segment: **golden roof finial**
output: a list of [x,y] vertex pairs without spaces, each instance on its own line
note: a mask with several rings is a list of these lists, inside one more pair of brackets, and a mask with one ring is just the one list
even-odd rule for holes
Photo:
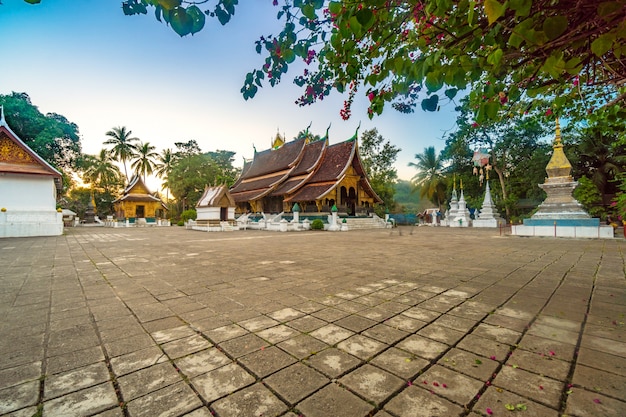
[[563,145],[561,141],[561,131],[558,117],[556,118],[555,137],[553,144],[553,153],[551,159],[546,167],[546,171],[548,175],[548,178],[570,178],[570,175],[572,167],[563,150]]

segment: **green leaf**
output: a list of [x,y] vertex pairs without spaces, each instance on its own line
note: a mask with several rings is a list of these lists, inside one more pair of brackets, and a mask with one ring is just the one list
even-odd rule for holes
[[192,35],[198,32],[203,29],[205,22],[205,16],[203,12],[196,6],[190,6],[186,11],[187,15],[189,16],[192,21],[192,24],[190,32]]
[[494,119],[498,116],[497,115],[500,105],[499,102],[491,101],[484,104],[484,111],[486,115],[489,119]]
[[167,10],[171,10],[181,5],[181,0],[158,0],[158,4],[164,9]]
[[310,4],[304,4],[301,8],[303,15],[307,17],[307,18],[311,20],[315,20],[317,18],[314,6]]
[[503,54],[503,53],[502,49],[498,48],[490,54],[487,58],[487,62],[495,67],[498,67],[501,61]]
[[505,404],[505,408],[509,411],[515,411],[515,406],[511,404],[507,404],[509,403]]
[[506,4],[502,4],[495,0],[485,0],[484,3],[485,12],[487,15],[489,24],[492,24],[501,17],[503,16],[506,10]]
[[614,39],[614,35],[610,34],[605,34],[600,36],[593,41],[591,45],[591,50],[596,56],[601,57],[608,52],[611,48],[613,44]]
[[190,33],[193,26],[193,21],[191,17],[189,17],[185,9],[181,7],[176,7],[170,11],[170,24],[173,30],[182,37]]
[[437,110],[439,98],[436,94],[428,98],[422,100],[421,105],[421,106],[424,111],[428,111],[433,112]]
[[330,13],[336,15],[340,13],[342,9],[342,3],[337,1],[331,1],[329,4],[329,9]]
[[547,36],[549,40],[556,39],[566,31],[568,26],[568,21],[566,16],[553,16],[545,19],[543,26],[543,30]]
[[431,71],[426,75],[425,84],[429,92],[433,92],[437,91],[443,87],[443,78],[441,74],[435,71]]
[[362,26],[359,22],[357,17],[356,16],[352,16],[349,20],[349,22],[350,28],[353,34],[358,37],[361,35],[362,31]]
[[372,11],[368,8],[364,8],[356,12],[356,17],[359,22],[362,26],[368,26],[372,23],[374,15]]
[[444,94],[451,100],[454,99],[454,98],[458,92],[458,89],[454,88],[449,88],[451,89],[446,89]]
[[534,20],[531,18],[529,18],[516,25],[508,41],[508,44],[515,48],[519,48],[524,41],[528,41],[534,31],[533,28]]
[[516,16],[520,17],[524,17],[529,15],[532,4],[532,0],[509,0],[509,6],[511,9],[516,11]]
[[284,49],[286,50],[282,50],[282,56],[286,63],[292,63],[295,59],[296,55],[292,49]]

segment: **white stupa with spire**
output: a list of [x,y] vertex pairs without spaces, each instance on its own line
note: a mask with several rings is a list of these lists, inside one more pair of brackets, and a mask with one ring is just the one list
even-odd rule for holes
[[473,220],[472,225],[474,227],[488,227],[495,228],[499,226],[503,221],[493,203],[491,195],[488,174],[487,170],[487,175],[485,195],[483,203],[479,213],[477,217]]
[[471,224],[471,220],[469,211],[467,208],[466,202],[464,198],[464,194],[463,190],[462,179],[460,181],[460,195],[458,203],[458,209],[455,217],[451,217],[449,227],[469,227]]

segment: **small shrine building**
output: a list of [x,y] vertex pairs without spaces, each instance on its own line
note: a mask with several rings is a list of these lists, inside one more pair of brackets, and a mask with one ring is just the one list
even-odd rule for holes
[[240,177],[230,189],[238,213],[255,212],[277,213],[284,212],[291,212],[294,204],[298,203],[302,213],[311,212],[330,212],[334,204],[339,211],[351,215],[365,215],[371,213],[376,204],[382,203],[382,199],[372,189],[358,152],[357,134],[343,142],[329,145],[328,134],[320,140],[311,141],[306,137],[287,142],[278,133],[270,149],[255,153],[253,159],[245,162]]
[[37,154],[14,133],[5,120],[2,106],[0,106],[0,237],[57,236],[63,233],[62,213],[56,209],[57,199],[57,193],[62,189],[62,174],[53,167]]
[[153,196],[139,175],[134,175],[125,189],[122,196],[113,202],[116,215],[118,219],[127,219],[132,223],[139,219],[145,219],[149,223],[153,222],[158,218],[164,218],[167,207],[159,198]]
[[235,202],[230,193],[226,185],[218,186],[206,186],[204,192],[196,205],[197,217],[197,223],[204,222],[211,224],[219,224],[222,222],[227,222],[231,224],[235,224]]

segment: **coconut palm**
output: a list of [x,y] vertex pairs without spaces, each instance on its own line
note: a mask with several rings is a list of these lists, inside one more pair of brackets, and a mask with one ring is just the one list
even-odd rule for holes
[[154,173],[159,178],[163,179],[162,189],[166,189],[166,201],[169,201],[169,176],[173,166],[175,160],[174,155],[169,147],[168,149],[164,149],[160,155],[158,155]]
[[121,173],[119,169],[115,164],[116,161],[112,153],[106,149],[102,149],[97,156],[89,155],[84,155],[80,164],[82,172],[82,178],[84,182],[91,185],[92,189],[95,187],[104,189],[105,192],[110,192],[111,186],[118,186],[121,182]]
[[130,160],[135,156],[137,147],[133,142],[139,141],[139,139],[131,136],[133,131],[127,130],[125,126],[120,127],[115,127],[105,133],[109,138],[103,143],[106,145],[113,145],[111,150],[115,158],[123,163],[126,180],[128,183],[128,175],[126,165],[126,161]]
[[444,167],[442,159],[436,155],[435,147],[426,147],[423,153],[414,155],[417,162],[409,162],[409,166],[416,168],[418,172],[412,179],[415,189],[419,189],[420,197],[426,198],[435,204],[440,208],[445,198],[446,182],[443,172]]
[[150,145],[148,141],[144,143],[140,142],[136,147],[135,157],[131,164],[131,169],[133,169],[134,173],[138,175],[142,175],[145,184],[146,175],[150,175],[153,173],[155,166],[155,159],[159,156],[155,151],[155,146]]

